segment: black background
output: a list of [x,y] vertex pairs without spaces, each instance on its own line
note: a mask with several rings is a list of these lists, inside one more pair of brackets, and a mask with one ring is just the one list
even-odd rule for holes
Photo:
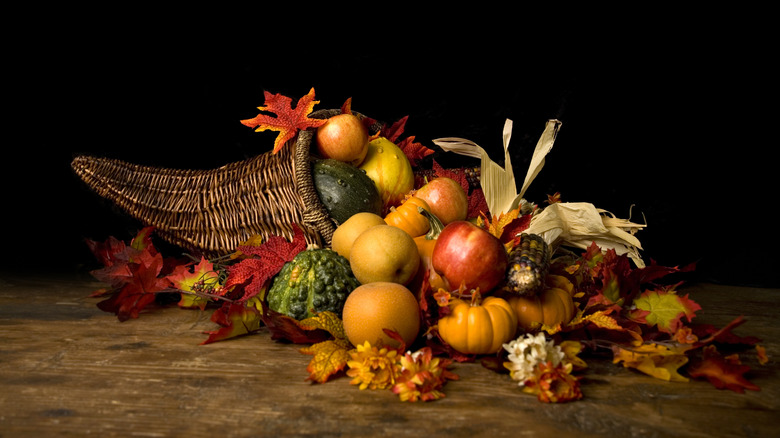
[[[766,138],[776,122],[766,108],[773,106],[774,84],[761,30],[734,33],[732,25],[719,24],[693,31],[684,23],[657,23],[639,30],[628,24],[592,35],[590,30],[563,36],[560,28],[533,36],[439,29],[424,38],[410,29],[429,29],[428,25],[417,23],[376,32],[371,26],[357,38],[338,28],[322,39],[323,28],[311,30],[304,41],[271,30],[259,20],[253,33],[229,37],[208,26],[186,31],[152,31],[139,25],[114,29],[110,22],[84,32],[62,32],[42,45],[12,53],[8,126],[4,179],[4,267],[48,272],[68,270],[86,271],[95,265],[82,239],[130,238],[140,226],[87,189],[70,170],[69,163],[78,154],[105,156],[164,167],[210,168],[270,150],[275,133],[256,133],[238,122],[257,114],[265,90],[297,99],[314,87],[319,108],[337,108],[349,97],[354,110],[390,122],[409,115],[406,132],[433,149],[433,138],[456,136],[474,140],[501,162],[502,130],[507,117],[515,122],[510,147],[518,180],[522,182],[533,148],[549,118],[562,120],[562,129],[544,168],[526,195],[541,204],[549,193],[560,192],[564,201],[582,201],[649,225],[637,235],[644,244],[643,256],[669,266],[699,262],[693,280],[775,287],[775,170],[769,152],[777,142]],[[464,165],[464,158],[441,153],[436,159],[449,166]]]

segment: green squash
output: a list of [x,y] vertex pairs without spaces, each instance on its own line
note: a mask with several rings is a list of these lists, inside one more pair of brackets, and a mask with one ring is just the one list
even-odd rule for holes
[[364,171],[350,164],[331,159],[323,159],[314,161],[312,168],[313,183],[321,201],[337,224],[343,223],[353,215],[360,212],[370,212],[382,216],[383,204],[382,199],[373,180],[368,177]]
[[267,301],[270,309],[298,320],[314,316],[317,312],[330,311],[341,317],[344,304],[348,295],[360,284],[353,274],[347,259],[330,249],[309,249],[301,252],[294,257],[292,261],[286,263],[275,277],[270,288],[267,293]]

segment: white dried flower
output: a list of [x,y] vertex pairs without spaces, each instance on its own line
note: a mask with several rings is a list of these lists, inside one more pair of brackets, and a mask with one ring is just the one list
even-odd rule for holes
[[553,340],[547,341],[543,332],[536,335],[526,334],[502,346],[508,353],[509,362],[505,363],[506,368],[510,370],[510,375],[514,380],[518,381],[520,386],[523,386],[526,380],[532,376],[535,368],[539,363],[548,362],[552,362],[553,366],[557,366],[564,358],[564,354],[559,346],[555,344]]

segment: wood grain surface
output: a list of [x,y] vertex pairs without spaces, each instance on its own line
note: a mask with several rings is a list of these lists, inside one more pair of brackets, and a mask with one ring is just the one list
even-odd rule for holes
[[743,314],[748,321],[735,332],[761,338],[772,361],[762,366],[749,354],[743,360],[753,369],[748,377],[762,389],[741,394],[717,389],[705,381],[670,383],[648,377],[607,361],[591,360],[582,380],[583,400],[555,405],[539,403],[535,397],[524,394],[508,376],[492,372],[478,364],[456,364],[453,369],[461,378],[445,385],[446,398],[433,402],[404,403],[388,390],[360,390],[343,377],[321,385],[306,381],[306,365],[311,357],[299,353],[299,346],[271,340],[267,332],[207,345],[203,331],[215,329],[208,312],[165,308],[142,314],[140,319],[121,322],[96,308],[97,299],[88,296],[102,285],[80,275],[55,277],[1,275],[0,284],[0,436],[139,436],[143,437],[286,436],[338,437],[351,436],[593,437],[606,435],[626,437],[778,437],[776,418],[780,405],[778,366],[780,330],[775,315],[780,290],[697,284],[682,289],[703,306],[696,321],[722,325]]

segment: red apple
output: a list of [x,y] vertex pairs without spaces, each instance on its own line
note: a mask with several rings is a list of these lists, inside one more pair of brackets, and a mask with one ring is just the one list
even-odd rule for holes
[[467,220],[468,210],[468,199],[466,193],[460,184],[451,178],[443,177],[439,177],[430,181],[415,192],[415,196],[426,201],[430,207],[432,213],[438,217],[441,222],[445,225],[455,221]]
[[487,294],[504,280],[508,262],[507,252],[502,242],[487,231],[467,221],[455,221],[444,227],[439,236],[433,250],[431,257],[432,265],[436,272],[446,279],[452,291],[463,285],[467,294],[478,288],[483,295]]
[[367,154],[369,136],[368,129],[358,117],[352,114],[344,113],[329,118],[326,123],[317,128],[315,136],[315,143],[318,155],[324,158],[329,158],[349,163],[356,166],[360,165]]

